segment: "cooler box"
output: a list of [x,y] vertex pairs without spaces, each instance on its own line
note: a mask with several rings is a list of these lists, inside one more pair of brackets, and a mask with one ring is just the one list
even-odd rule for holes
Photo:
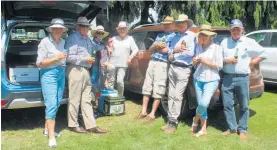
[[17,67],[13,68],[9,68],[9,77],[10,81],[15,83],[34,82],[39,82],[39,69],[34,67],[33,69],[31,65],[24,68],[19,68]]
[[98,101],[98,111],[102,113],[103,113],[104,107],[104,105],[105,97],[110,96],[116,97],[118,96],[118,92],[117,90],[113,90],[103,89],[101,92],[101,96]]
[[106,115],[121,115],[125,113],[125,97],[123,96],[113,97],[107,96],[109,97],[105,97],[104,104],[104,112],[102,112]]
[[111,90],[105,89],[101,91],[101,96],[98,101],[98,111],[106,115],[119,115],[124,113],[125,111],[125,102],[124,104],[125,98],[122,96],[118,96],[118,91],[116,90]]

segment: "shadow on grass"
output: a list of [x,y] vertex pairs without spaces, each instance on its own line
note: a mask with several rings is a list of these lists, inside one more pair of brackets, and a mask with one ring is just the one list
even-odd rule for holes
[[[218,130],[223,132],[227,130],[228,128],[228,126],[226,122],[224,114],[223,109],[224,108],[220,107],[215,109],[209,110],[208,111],[208,128],[211,127],[212,127]],[[187,119],[181,121],[184,125],[191,126],[192,124],[192,117],[195,116],[195,110],[192,110],[190,116],[186,118]],[[239,105],[235,106],[236,115],[237,121],[238,123],[239,117]],[[250,117],[254,116],[256,113],[255,111],[250,109],[249,111],[250,115]]]
[[[44,118],[45,114],[45,107],[40,107],[36,108],[21,109],[11,110],[1,110],[2,115],[2,119],[1,120],[2,124],[1,131],[18,130],[24,130],[28,129],[29,130],[31,129],[42,128],[43,130],[45,122]],[[60,132],[61,131],[67,127],[67,123],[66,112],[67,110],[66,105],[62,105],[59,109],[56,119],[56,132]]]

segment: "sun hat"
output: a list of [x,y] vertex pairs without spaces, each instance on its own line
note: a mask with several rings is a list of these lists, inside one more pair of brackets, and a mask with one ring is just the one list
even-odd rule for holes
[[180,14],[178,17],[178,19],[174,21],[175,23],[182,22],[187,22],[188,24],[188,28],[192,26],[193,25],[193,21],[192,20],[188,18],[188,16],[184,14]]
[[64,26],[64,21],[63,20],[58,18],[55,18],[51,20],[51,25],[45,29],[49,32],[52,32],[52,30],[50,29],[55,28],[63,28],[65,33],[67,31],[69,30]]
[[202,26],[201,24],[200,31],[198,34],[199,35],[200,34],[204,34],[210,36],[214,36],[218,34],[216,32],[212,32],[214,31],[211,26],[212,25],[203,24]]
[[91,25],[86,17],[79,17],[77,20],[76,25],[82,25],[87,26],[91,26]]
[[104,33],[103,38],[107,37],[109,34],[110,33],[105,31],[103,26],[99,25],[98,26],[91,30],[91,34],[93,37],[93,35],[97,33],[95,32],[100,32]]
[[173,17],[168,16],[164,19],[164,21],[160,23],[162,24],[172,24],[174,20]]
[[243,28],[243,26],[242,22],[238,19],[234,19],[230,22],[229,26],[231,30],[232,29],[236,27]]
[[127,28],[127,23],[124,21],[120,21],[118,25],[119,26],[115,28],[117,29],[124,28]]

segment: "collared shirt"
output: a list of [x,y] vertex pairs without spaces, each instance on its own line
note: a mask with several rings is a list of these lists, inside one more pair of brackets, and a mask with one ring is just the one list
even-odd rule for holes
[[194,49],[196,41],[195,35],[196,34],[192,32],[187,30],[185,33],[176,33],[176,34],[171,41],[170,45],[170,49],[169,54],[170,54],[173,52],[176,47],[180,46],[183,41],[185,41],[187,50],[183,52],[179,53],[175,53],[174,55],[174,59],[172,62],[172,64],[180,64],[186,66],[191,65],[192,61],[192,57],[194,56]]
[[87,63],[86,62],[85,60],[86,58],[91,56],[93,51],[93,48],[92,41],[88,36],[84,38],[81,34],[80,32],[76,31],[70,35],[66,41],[65,46],[66,49],[69,49],[69,55],[67,61],[68,63],[84,67],[89,68],[91,67],[91,64]]
[[[158,42],[166,41],[165,42],[167,47],[171,46],[170,45],[171,40],[172,40],[175,35],[175,33],[173,32],[169,32],[165,33],[162,33],[157,36],[153,44],[152,45]],[[159,51],[154,51],[152,55],[152,59],[156,59],[167,62],[168,60],[168,54],[164,54],[157,52]]]
[[236,51],[238,51],[238,59],[237,57],[238,62],[235,64],[224,64],[223,69],[224,73],[237,74],[247,74],[252,73],[250,69],[249,64],[252,58],[260,57],[266,59],[265,51],[264,51],[262,46],[261,46],[254,40],[243,36],[237,41],[235,41],[230,37],[222,41],[221,45],[223,52],[223,57],[224,59],[232,57],[235,55]]
[[[38,56],[36,61],[36,65],[38,66],[42,63],[41,62],[47,59],[55,57],[59,52],[63,52],[65,51],[64,49],[65,41],[62,39],[60,39],[59,43],[55,42],[51,35],[48,35],[50,36],[43,38],[38,46]],[[66,59],[63,59],[47,67],[48,68],[52,68],[60,66],[65,66]]]
[[137,54],[138,50],[138,48],[132,36],[127,35],[124,39],[123,38],[122,40],[120,36],[117,36],[113,37],[113,51],[110,60],[111,64],[112,64],[117,67],[127,67],[127,61],[129,56],[133,57],[132,58]]
[[198,63],[195,67],[196,69],[194,75],[193,75],[196,80],[203,82],[208,82],[218,80],[220,79],[219,72],[222,69],[223,65],[223,59],[221,47],[219,45],[212,43],[211,43],[209,47],[205,49],[204,49],[202,45],[196,45],[196,56],[198,56],[207,60],[211,62],[217,66],[217,69],[213,69],[201,63]]

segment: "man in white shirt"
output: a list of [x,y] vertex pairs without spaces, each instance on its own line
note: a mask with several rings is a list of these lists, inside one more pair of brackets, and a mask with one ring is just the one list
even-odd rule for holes
[[[221,88],[224,108],[224,112],[229,129],[222,134],[227,135],[233,134],[239,132],[241,140],[246,140],[248,137],[247,132],[248,128],[249,108],[248,109],[249,101],[249,75],[251,72],[250,68],[267,58],[266,57],[263,48],[254,40],[243,36],[244,28],[242,22],[237,19],[232,20],[230,25],[231,37],[223,40],[221,44],[222,49],[223,53],[223,63],[224,61],[223,70],[224,74],[223,79],[223,83]],[[240,106],[239,122],[237,123],[234,108],[234,104],[235,94],[237,98]]]

